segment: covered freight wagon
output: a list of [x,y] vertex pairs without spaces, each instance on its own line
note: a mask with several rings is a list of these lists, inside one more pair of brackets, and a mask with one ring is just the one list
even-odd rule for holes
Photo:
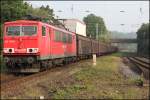
[[99,54],[102,55],[106,54],[107,52],[107,45],[105,43],[99,42]]
[[91,39],[92,46],[91,50],[92,48],[92,53],[98,55],[99,53],[99,41],[97,40]]
[[76,34],[76,43],[77,47],[76,45],[77,49],[77,54],[78,58],[82,59],[83,58],[90,57],[91,53],[92,55],[92,51],[91,47],[92,49],[91,39],[87,37],[86,37]]

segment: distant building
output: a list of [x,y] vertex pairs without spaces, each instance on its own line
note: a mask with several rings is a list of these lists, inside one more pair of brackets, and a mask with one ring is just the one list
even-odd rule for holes
[[83,22],[77,19],[66,19],[63,23],[68,30],[76,33],[83,36],[86,36],[86,24]]

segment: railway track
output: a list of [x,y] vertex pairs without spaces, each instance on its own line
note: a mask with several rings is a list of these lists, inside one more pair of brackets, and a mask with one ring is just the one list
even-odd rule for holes
[[[55,80],[60,80],[60,78],[65,77],[66,77],[74,73],[75,70],[69,74],[66,72],[69,72],[69,70],[76,69],[76,66],[75,68],[71,67],[68,66],[70,66],[75,64],[75,65],[79,63],[77,61],[76,63],[72,63],[65,65],[62,67],[58,67],[58,66],[49,70],[48,70],[34,74],[29,75],[20,77],[14,79],[6,80],[2,82],[1,83],[1,95],[9,96],[12,95],[18,95],[16,94],[21,93],[21,89],[22,89],[28,85],[29,85],[32,84],[30,85],[36,84],[42,81],[47,80],[52,80],[57,81]],[[85,61],[84,59],[83,61]],[[82,62],[81,60],[80,62]],[[60,76],[61,74],[61,77]]]
[[149,80],[149,76],[150,72],[149,73],[150,69],[150,60],[148,58],[140,57],[127,57],[131,62],[132,63],[141,69],[142,72],[145,79]]
[[8,93],[17,90],[15,89],[19,90],[19,88],[26,85],[27,84],[33,83],[37,81],[39,81],[37,80],[41,78],[41,76],[46,76],[44,75],[48,74],[48,72],[55,70],[53,69],[51,70],[45,71],[30,75],[25,76],[23,77],[19,77],[14,79],[3,81],[1,83],[1,92],[6,94],[10,94]]
[[[63,65],[63,67],[59,65],[60,66],[55,66],[55,68],[52,68],[49,70],[44,71],[37,73],[29,75],[21,76],[22,77],[17,77],[13,79],[11,79],[5,80],[1,82],[1,94],[4,95],[13,95],[11,94],[15,95],[19,93],[21,93],[21,89],[22,89],[28,85],[33,84],[31,85],[36,84],[43,80],[44,82],[45,78],[47,81],[47,78],[50,78],[50,80],[54,80],[55,81],[68,76],[72,74],[76,71],[79,71],[75,69],[77,68],[75,67],[76,68],[72,67],[70,67],[68,66],[77,65],[79,63],[81,63],[87,61],[88,61],[88,59],[86,60],[82,60],[78,62],[73,62],[69,64]],[[70,70],[74,71],[68,74],[69,70]]]
[[3,84],[7,83],[11,81],[13,81],[19,78],[22,78],[20,77],[10,77],[12,78],[5,79],[1,79],[1,84]]

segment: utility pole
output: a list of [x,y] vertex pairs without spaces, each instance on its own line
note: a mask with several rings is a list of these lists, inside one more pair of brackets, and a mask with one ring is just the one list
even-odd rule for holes
[[73,7],[73,3],[71,9],[72,15],[72,19],[73,17],[73,12],[74,8]]
[[98,30],[99,32],[98,27],[98,23],[96,23],[96,38],[98,41]]

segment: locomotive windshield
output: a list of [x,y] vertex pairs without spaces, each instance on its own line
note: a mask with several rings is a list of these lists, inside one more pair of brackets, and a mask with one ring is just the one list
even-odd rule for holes
[[7,27],[7,28],[6,32],[7,30],[7,35],[10,36],[19,36],[20,34],[20,26],[11,26]]
[[6,33],[8,36],[32,36],[36,34],[37,32],[37,27],[35,26],[9,26],[8,28],[7,26]]
[[31,36],[36,34],[37,28],[36,26],[22,26],[22,32],[24,35],[25,36]]

